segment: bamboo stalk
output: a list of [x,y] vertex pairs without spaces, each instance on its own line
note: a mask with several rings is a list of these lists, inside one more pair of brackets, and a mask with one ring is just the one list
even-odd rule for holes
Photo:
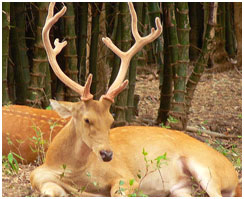
[[86,50],[87,50],[86,46],[87,42],[87,36],[88,10],[88,3],[78,3],[77,20],[78,31],[77,32],[78,38],[77,45],[78,59],[79,77],[79,83],[82,85],[84,85],[86,80]]
[[174,123],[170,125],[172,128],[181,130],[185,130],[187,122],[186,108],[185,101],[186,79],[187,74],[187,70],[189,63],[189,34],[190,30],[189,21],[189,14],[188,3],[176,3],[176,7],[177,12],[176,12],[178,40],[179,41],[178,50],[178,63],[175,72],[176,74],[174,84],[174,88],[172,104],[170,115],[178,120],[178,123]]
[[[121,48],[121,31],[122,33],[121,26],[121,17],[119,7],[120,7],[120,3],[117,3],[117,11],[116,18],[118,18],[119,19],[114,19],[118,21],[116,30],[117,29],[116,33],[113,32],[114,36],[114,43],[120,50]],[[113,53],[113,58],[111,62],[112,69],[111,76],[109,82],[109,86],[111,86],[111,85],[114,81],[117,76],[119,69],[120,63],[120,59],[117,55]]]
[[207,23],[204,37],[203,43],[202,50],[200,54],[192,72],[187,82],[186,89],[187,90],[186,97],[187,113],[189,113],[189,111],[195,90],[197,85],[200,80],[201,77],[208,62],[210,53],[212,52],[214,43],[213,44],[213,40],[215,36],[215,29],[217,17],[217,11],[218,3],[207,3],[209,4],[208,9],[209,7],[209,15],[208,20],[204,23]]
[[[121,23],[121,50],[123,51],[127,51],[131,46],[131,41],[130,22],[130,18],[129,9],[127,3],[120,3],[120,7]],[[118,95],[117,98],[115,105],[115,118],[117,122],[121,124],[125,124],[126,122],[126,117],[127,103],[128,89],[126,89]],[[128,74],[127,72],[126,79],[128,79]],[[130,96],[133,97],[133,96],[134,95]]]
[[[157,67],[160,74],[163,69],[163,42],[164,44],[163,38],[163,34],[160,36],[152,43],[153,47],[153,51],[155,58],[157,66]],[[161,14],[162,14],[160,9],[159,4],[158,2],[154,3],[150,2],[149,4],[148,2],[148,9],[150,25],[150,28],[156,28],[155,25],[155,18],[157,17],[161,18]],[[160,78],[160,86],[162,86],[162,78]]]
[[97,72],[98,74],[97,67],[97,63],[98,45],[99,27],[99,23],[100,13],[102,6],[103,3],[91,3],[92,9],[92,27],[91,32],[92,30],[91,39],[90,53],[89,62],[89,72],[93,74],[93,79],[91,87],[91,93],[94,94],[94,98],[97,99],[98,99],[96,86],[98,83]]
[[[107,24],[106,31],[107,29],[107,34],[111,39],[113,42],[114,43],[116,42],[117,30],[118,30],[119,14],[119,2],[115,2],[117,3],[106,3],[106,18]],[[109,66],[113,66],[112,71],[114,70],[114,67],[113,63],[114,59],[114,54],[111,50],[107,51],[106,61]],[[113,73],[112,73],[111,77],[112,77],[109,82],[109,86],[111,84],[111,80],[112,80],[114,75],[117,75]]]
[[233,22],[232,18],[233,19],[231,8],[231,4],[233,3],[227,2],[226,5],[226,32],[225,30],[226,36],[225,34],[226,42],[226,50],[228,53],[229,57],[234,58],[235,54],[236,56],[235,50],[236,52],[236,49],[234,41],[234,34],[233,30],[234,30]]
[[98,84],[96,85],[97,93],[97,98],[100,99],[101,95],[102,95],[107,92],[107,87],[109,71],[109,67],[107,63],[105,62],[107,61],[106,58],[107,53],[109,50],[106,45],[105,46],[102,40],[102,39],[106,33],[106,26],[105,7],[105,3],[104,3],[101,8],[99,20],[99,26],[98,47],[99,51],[97,57],[97,78]]
[[33,63],[32,70],[30,74],[30,84],[28,88],[30,92],[29,93],[27,101],[27,104],[31,106],[38,107],[45,107],[49,104],[49,100],[51,97],[51,90],[49,65],[44,47],[43,48],[42,37],[42,29],[45,23],[45,16],[47,15],[48,3],[36,3],[35,9],[36,8],[37,9],[36,16],[36,33],[34,46],[33,53]]
[[168,114],[170,110],[171,101],[172,95],[172,91],[173,69],[171,65],[170,54],[171,56],[170,51],[168,47],[169,45],[169,32],[170,32],[168,27],[170,18],[169,11],[169,9],[165,2],[164,4],[163,2],[163,23],[165,28],[163,33],[164,41],[163,56],[164,54],[164,63],[162,72],[160,74],[162,80],[162,85],[160,88],[160,106],[158,111],[158,115],[157,122],[159,123],[163,123],[165,124],[167,122]]
[[27,54],[26,55],[27,49],[25,41],[25,28],[26,24],[25,15],[25,3],[12,3],[10,4],[11,8],[11,26],[13,27],[10,31],[11,37],[10,35],[11,41],[10,39],[11,47],[11,56],[13,61],[15,65],[14,70],[15,75],[16,97],[16,102],[14,103],[21,104],[26,104],[26,100],[28,95],[28,87],[30,80],[29,64]]
[[[74,26],[75,17],[73,3],[69,2],[66,3],[67,9],[67,10],[63,18],[64,18],[64,36],[68,44],[67,45],[64,49],[65,65],[66,69],[65,70],[67,76],[76,82],[78,82],[78,74],[77,63],[78,61],[77,56],[76,41],[75,24]],[[77,101],[80,99],[77,93],[75,92],[71,89],[67,87],[66,86],[65,99],[68,101]]]
[[240,67],[238,68],[242,68],[242,15],[239,14],[242,13],[242,2],[235,2],[234,5],[234,24],[235,32],[237,47],[237,65]]
[[[135,55],[131,61],[131,64],[129,70],[129,84],[127,100],[126,121],[131,122],[132,120],[135,116],[135,103],[134,105],[135,99],[134,100],[135,96],[134,94],[136,81],[137,68],[139,57],[143,56],[142,50]],[[138,31],[140,35],[144,35],[142,33],[143,30],[142,23],[142,21],[143,3],[140,2],[136,3],[137,2],[133,3],[137,14],[138,22]]]
[[189,18],[191,30],[190,33],[190,47],[189,52],[190,60],[194,63],[197,59],[200,52],[200,50],[202,46],[203,31],[201,31],[205,28],[203,27],[204,21],[204,14],[202,4],[198,2],[190,2],[189,4],[188,2],[189,10]]
[[8,73],[8,69],[9,51],[9,41],[10,23],[10,3],[8,2],[3,2],[2,5],[2,105],[5,105],[10,103],[10,101],[8,91],[8,79],[7,81]]
[[[146,35],[145,27],[144,23],[145,15],[144,13],[145,7],[143,2],[134,2],[134,7],[136,11],[138,20],[138,31],[141,36]],[[146,54],[145,49],[148,48],[148,45],[144,47],[146,48],[141,50],[142,51],[139,51],[134,59],[136,60],[137,58],[137,63],[132,60],[131,64],[136,64],[138,68],[139,67],[145,67],[147,65],[146,60]]]
[[[16,98],[15,86],[14,73],[14,63],[10,60],[12,59],[9,59],[8,64],[8,71],[7,75],[8,83],[8,88],[9,98],[11,102],[15,102]],[[11,52],[8,53],[11,55]],[[11,51],[11,47],[9,50]]]

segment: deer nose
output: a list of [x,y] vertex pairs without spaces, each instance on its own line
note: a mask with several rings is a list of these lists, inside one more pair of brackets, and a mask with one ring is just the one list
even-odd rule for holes
[[111,161],[112,160],[113,152],[108,150],[101,150],[100,153],[101,156],[103,161],[106,162]]

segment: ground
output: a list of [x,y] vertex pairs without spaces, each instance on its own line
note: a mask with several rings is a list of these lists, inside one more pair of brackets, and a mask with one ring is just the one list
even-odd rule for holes
[[[225,139],[214,137],[204,133],[187,133],[211,145],[224,154],[230,159],[241,176],[241,155],[242,145],[240,136],[242,133],[242,79],[240,74],[236,70],[227,71],[227,72],[208,74],[203,75],[195,93],[190,112],[188,125],[221,133],[225,135],[234,135],[237,137]],[[139,116],[135,119],[142,125],[153,125],[157,115],[157,110],[159,106],[159,96],[157,75],[140,74],[137,78],[136,89],[136,94],[140,95],[139,110]],[[18,174],[5,174],[6,169],[3,169],[2,180],[2,196],[7,197],[14,197],[19,196],[23,197],[30,196],[39,196],[39,194],[31,189],[29,178],[30,172],[36,167],[31,165],[20,165],[20,169]],[[198,192],[198,187],[195,187],[195,192]]]

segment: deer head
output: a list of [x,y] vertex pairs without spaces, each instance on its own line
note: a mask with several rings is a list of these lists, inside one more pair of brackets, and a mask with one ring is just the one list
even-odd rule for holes
[[135,43],[127,52],[123,52],[117,48],[109,38],[104,38],[102,39],[106,46],[112,50],[117,55],[121,58],[121,65],[117,77],[106,93],[98,100],[93,100],[93,96],[90,92],[90,88],[92,80],[92,74],[89,75],[84,86],[82,86],[72,80],[63,73],[57,62],[56,57],[66,45],[67,41],[59,42],[58,38],[54,42],[54,48],[52,47],[49,36],[50,29],[66,11],[65,5],[59,12],[54,15],[54,9],[55,3],[50,3],[46,20],[42,33],[43,42],[48,58],[50,64],[57,77],[66,85],[76,92],[81,96],[81,101],[76,103],[66,102],[58,102],[54,100],[50,100],[52,108],[56,110],[61,117],[66,118],[71,116],[75,127],[69,128],[96,154],[98,158],[104,161],[111,161],[113,153],[109,143],[108,135],[111,126],[114,120],[109,110],[111,105],[114,101],[114,99],[118,94],[124,90],[128,83],[128,80],[124,80],[132,57],[147,44],[155,40],[162,32],[162,26],[159,18],[155,18],[157,29],[152,28],[151,33],[145,37],[141,37],[138,32],[137,25],[137,17],[132,3],[128,2],[132,20],[131,19],[132,33],[135,39]]

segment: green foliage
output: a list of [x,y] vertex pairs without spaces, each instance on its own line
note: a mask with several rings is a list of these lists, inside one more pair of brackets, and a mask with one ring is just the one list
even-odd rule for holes
[[180,121],[175,118],[169,115],[169,117],[167,119],[168,124],[166,125],[162,123],[160,124],[162,128],[170,129],[170,127],[171,129],[170,124],[174,124],[179,122]]
[[67,166],[65,165],[67,164],[64,164],[60,167],[64,170],[63,171],[60,175],[60,180],[62,180],[62,179],[65,175],[65,171]]
[[52,110],[52,107],[50,105],[45,108],[47,110]]
[[232,162],[234,166],[237,170],[241,171],[242,167],[241,160],[241,155],[236,149],[238,148],[236,144],[228,145],[228,149],[225,145],[221,140],[216,139],[212,145],[210,144],[209,140],[205,140],[205,144],[206,143],[210,146],[214,148],[219,152],[223,154],[225,156]]
[[18,174],[19,169],[19,165],[15,157],[20,158],[18,159],[25,160],[22,157],[17,154],[13,152],[10,152],[7,157],[5,156],[2,157],[2,165],[4,169],[4,171],[6,174],[13,175],[14,173]]
[[33,142],[34,146],[35,147],[30,146],[30,148],[33,153],[37,153],[37,163],[40,164],[41,164],[45,162],[45,149],[48,142],[48,141],[43,139],[43,133],[40,128],[34,125],[34,126],[31,127],[35,130],[36,136],[31,137],[33,138],[28,138]]

